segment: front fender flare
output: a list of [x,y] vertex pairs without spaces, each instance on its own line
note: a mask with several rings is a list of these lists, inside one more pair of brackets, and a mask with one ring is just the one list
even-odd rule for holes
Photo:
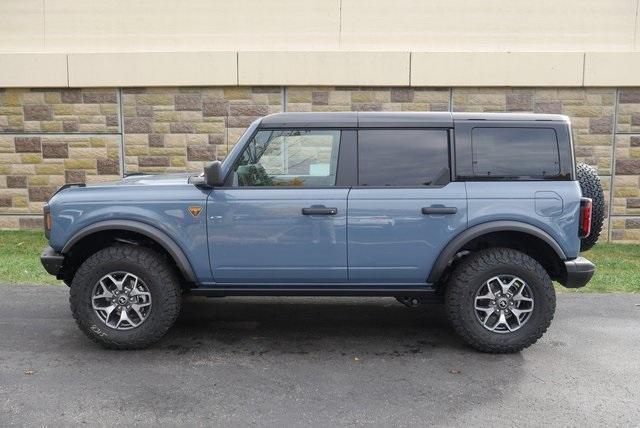
[[64,246],[61,251],[62,254],[67,254],[73,247],[78,242],[85,237],[97,232],[112,230],[124,230],[139,233],[151,239],[160,245],[173,259],[187,281],[197,283],[195,274],[188,259],[180,247],[176,244],[174,240],[165,233],[150,225],[138,221],[128,220],[108,220],[94,223],[85,227],[73,235]]
[[452,239],[442,251],[434,264],[428,277],[427,282],[433,284],[438,281],[457,252],[466,244],[472,240],[486,234],[497,232],[505,232],[509,231],[526,233],[542,240],[552,248],[561,260],[566,260],[566,255],[560,246],[553,237],[538,227],[526,223],[515,221],[493,221],[485,223],[479,224],[467,229]]

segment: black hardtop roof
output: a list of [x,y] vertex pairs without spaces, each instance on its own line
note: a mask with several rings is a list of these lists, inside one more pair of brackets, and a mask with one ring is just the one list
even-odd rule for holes
[[273,114],[263,117],[260,123],[260,127],[267,128],[287,128],[291,127],[314,128],[344,128],[409,127],[413,128],[428,127],[453,127],[454,121],[494,121],[498,122],[511,121],[540,121],[569,122],[568,117],[563,115],[522,113],[488,113],[434,112],[286,112]]

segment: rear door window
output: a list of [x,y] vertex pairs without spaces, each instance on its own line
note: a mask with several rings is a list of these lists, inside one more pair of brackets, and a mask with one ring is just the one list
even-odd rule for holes
[[504,128],[476,127],[472,131],[473,169],[475,175],[480,177],[513,178],[521,177],[528,178],[551,178],[560,174],[559,151],[556,130],[547,128]]
[[358,135],[358,162],[359,186],[425,186],[442,185],[449,182],[448,134],[446,130],[417,130],[411,129],[389,130],[374,129],[376,130],[359,130]]

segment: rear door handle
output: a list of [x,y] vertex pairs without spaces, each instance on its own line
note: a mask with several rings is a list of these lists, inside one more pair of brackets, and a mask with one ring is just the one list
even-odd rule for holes
[[305,215],[336,215],[339,209],[335,208],[319,207],[308,207],[306,208],[302,208],[302,214]]
[[426,215],[433,214],[455,214],[457,213],[457,209],[458,208],[454,207],[433,206],[429,207],[422,207],[421,212]]

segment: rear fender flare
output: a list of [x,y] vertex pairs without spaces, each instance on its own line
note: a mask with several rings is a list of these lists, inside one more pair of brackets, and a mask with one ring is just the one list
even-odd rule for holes
[[540,239],[550,246],[553,249],[560,260],[566,260],[566,255],[560,246],[553,237],[538,227],[526,223],[515,221],[493,221],[474,226],[466,230],[458,235],[450,241],[437,258],[426,282],[433,284],[439,280],[454,257],[466,243],[483,235],[496,232],[520,232],[528,234]]

